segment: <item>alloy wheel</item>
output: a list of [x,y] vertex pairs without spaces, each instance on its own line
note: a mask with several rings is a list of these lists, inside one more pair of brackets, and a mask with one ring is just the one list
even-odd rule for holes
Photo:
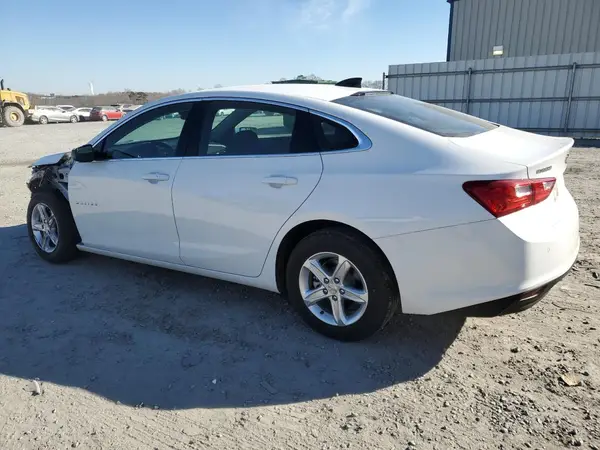
[[320,320],[330,325],[342,327],[354,324],[364,315],[368,305],[368,289],[364,277],[357,267],[348,259],[336,253],[322,252],[314,255],[307,259],[302,266],[299,277],[299,288],[306,307]]
[[59,237],[58,224],[55,216],[51,209],[44,203],[37,203],[33,209],[31,214],[31,227],[35,241],[39,248],[46,253],[51,253],[57,248],[59,241]]

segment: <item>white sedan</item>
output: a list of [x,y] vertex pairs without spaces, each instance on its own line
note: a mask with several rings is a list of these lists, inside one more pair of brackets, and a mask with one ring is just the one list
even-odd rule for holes
[[44,125],[53,122],[67,122],[76,123],[78,119],[77,115],[71,111],[52,106],[36,106],[34,109],[30,110],[30,120]]
[[79,250],[250,285],[286,295],[301,317],[315,330],[338,340],[364,339],[382,328],[396,312],[427,315],[458,309],[469,315],[495,315],[522,310],[537,302],[571,268],[579,251],[579,211],[563,180],[572,139],[541,136],[511,129],[463,114],[382,91],[330,85],[276,84],[208,90],[159,100],[128,114],[83,146],[65,154],[46,156],[35,163],[29,186],[32,194],[27,216],[29,235],[38,254],[47,261],[61,263],[75,258]]
[[88,121],[90,117],[90,113],[92,109],[91,107],[82,107],[78,108],[74,108],[73,113],[78,116],[78,121],[82,122],[84,121]]

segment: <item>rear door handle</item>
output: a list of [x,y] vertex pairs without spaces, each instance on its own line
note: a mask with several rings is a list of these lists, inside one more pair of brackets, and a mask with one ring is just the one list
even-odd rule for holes
[[168,174],[157,172],[152,172],[142,176],[142,180],[143,179],[153,184],[155,184],[159,182],[160,181],[168,181],[170,178]]
[[297,178],[285,176],[269,176],[262,180],[263,183],[275,188],[280,188],[284,186],[296,185],[298,182]]

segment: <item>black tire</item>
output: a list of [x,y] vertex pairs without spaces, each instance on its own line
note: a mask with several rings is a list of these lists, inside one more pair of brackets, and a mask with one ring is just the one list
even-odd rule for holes
[[[400,302],[398,290],[389,266],[375,248],[373,244],[360,235],[337,228],[329,228],[312,233],[300,241],[293,250],[288,260],[286,271],[286,288],[290,302],[306,323],[316,331],[328,337],[343,341],[358,341],[369,337],[384,327],[389,321],[397,309]],[[330,252],[342,255],[351,261],[362,274],[366,282],[369,298],[367,307],[361,318],[350,326],[338,326],[330,325],[315,316],[305,304],[301,294],[298,279],[304,262],[312,256],[321,252]]]
[[3,109],[3,122],[9,127],[18,127],[23,125],[25,121],[25,115],[23,111],[19,107],[13,106],[5,106]]
[[107,115],[102,115],[101,120],[104,122],[108,121],[108,119]]
[[[78,254],[78,250],[76,246],[80,241],[78,232],[67,200],[58,193],[53,191],[41,191],[32,194],[27,211],[27,222],[28,234],[34,248],[40,257],[49,262],[54,263],[62,263],[67,262],[75,258]],[[32,213],[35,206],[40,203],[45,204],[53,213],[57,223],[58,235],[58,243],[52,252],[43,251],[36,242],[32,228]]]
[[80,122],[84,122],[86,120],[85,116],[79,116],[78,121]]
[[72,115],[70,118],[70,123],[77,123],[78,121],[78,117],[76,115]]
[[45,125],[43,124],[48,124],[48,122],[49,122],[47,117],[42,115],[42,116],[39,117],[39,124]]

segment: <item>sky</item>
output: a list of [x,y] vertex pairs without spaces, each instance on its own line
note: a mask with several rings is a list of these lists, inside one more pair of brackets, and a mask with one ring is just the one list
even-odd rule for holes
[[84,94],[89,92],[88,82],[93,82],[96,93],[129,89],[140,91],[196,90],[220,84],[224,86],[261,83],[312,73],[323,78],[337,80],[358,76],[368,80],[379,79],[390,64],[441,61],[445,60],[450,5],[444,0],[159,0],[39,0],[2,2],[3,36],[13,36],[3,45],[0,75],[13,90],[39,93]]

